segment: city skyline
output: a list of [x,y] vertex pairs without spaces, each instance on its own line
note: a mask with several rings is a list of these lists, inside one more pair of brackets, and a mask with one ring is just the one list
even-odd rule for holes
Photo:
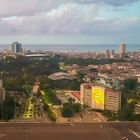
[[[28,0],[28,5],[26,0],[23,2],[16,0],[11,1],[5,0],[1,0],[0,3],[0,44],[10,44],[11,42],[18,41],[24,44],[118,44],[122,43],[131,44],[140,44],[139,40],[140,30],[140,14],[139,10],[140,2],[139,0],[130,0],[126,1],[122,0],[117,1],[111,0],[75,0],[52,0],[48,1],[42,0]],[[18,8],[15,7],[20,7],[20,11]]]
[[3,140],[39,139],[44,140],[105,140],[136,140],[140,139],[140,38],[140,0],[0,0],[0,124],[0,138]]

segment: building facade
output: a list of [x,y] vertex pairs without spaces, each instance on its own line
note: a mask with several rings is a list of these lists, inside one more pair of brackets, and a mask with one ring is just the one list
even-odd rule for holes
[[121,93],[116,91],[114,91],[110,88],[107,88],[102,85],[89,83],[87,84],[88,83],[83,83],[82,85],[81,83],[80,96],[80,100],[81,104],[84,104],[92,108],[92,109],[101,110],[109,110],[115,112],[119,111],[119,110],[121,107]]
[[110,50],[108,48],[106,51],[106,58],[110,58]]
[[14,53],[21,53],[22,52],[22,48],[20,43],[16,42],[15,42],[11,44],[11,51]]
[[119,47],[119,52],[120,56],[122,56],[126,54],[126,44],[121,44]]
[[105,101],[105,88],[97,85],[92,85],[92,97],[91,95],[92,101],[92,106],[90,106],[94,109],[101,110],[105,110],[105,105],[104,107]]
[[111,89],[106,89],[105,92],[105,109],[108,110],[117,112],[121,107],[121,96],[120,92],[114,91]]
[[90,84],[81,84],[80,91],[80,100],[81,104],[84,104],[91,107],[92,105],[91,93],[92,91],[92,85]]

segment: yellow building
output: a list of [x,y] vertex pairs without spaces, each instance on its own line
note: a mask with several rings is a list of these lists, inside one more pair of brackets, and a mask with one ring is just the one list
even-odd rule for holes
[[104,102],[105,98],[104,100],[105,96],[105,88],[96,86],[92,86],[92,108],[97,109],[104,110]]
[[81,104],[84,104],[92,108],[92,109],[101,110],[108,110],[116,112],[121,108],[121,93],[119,92],[113,91],[112,89],[104,87],[103,85],[95,84],[89,83],[91,84],[83,83],[85,84],[81,84],[80,100]]

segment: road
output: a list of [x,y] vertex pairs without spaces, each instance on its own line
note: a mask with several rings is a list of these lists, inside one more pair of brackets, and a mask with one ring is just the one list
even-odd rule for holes
[[66,124],[62,124],[34,123],[16,123],[11,122],[7,123],[0,123],[0,140],[49,140],[122,140],[123,136],[128,138],[128,140],[140,140],[140,122],[118,122],[94,123],[86,123]]

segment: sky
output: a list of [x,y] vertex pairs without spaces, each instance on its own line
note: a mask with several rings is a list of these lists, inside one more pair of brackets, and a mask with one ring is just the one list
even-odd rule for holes
[[140,0],[0,0],[0,44],[8,44],[13,42],[18,41],[24,44],[118,44],[122,43],[131,44],[140,44],[140,7]]

